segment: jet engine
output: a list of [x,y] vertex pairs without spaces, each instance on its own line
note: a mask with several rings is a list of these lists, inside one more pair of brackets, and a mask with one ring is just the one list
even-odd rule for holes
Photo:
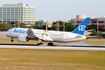
[[19,41],[21,42],[25,42],[29,41],[29,39],[27,35],[20,35],[18,38]]

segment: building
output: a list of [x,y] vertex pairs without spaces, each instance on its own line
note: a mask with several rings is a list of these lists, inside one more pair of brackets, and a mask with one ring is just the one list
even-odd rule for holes
[[52,27],[52,23],[53,25],[52,21],[40,20],[39,22],[39,26],[42,26],[47,24],[48,27]]
[[[104,16],[102,17],[91,19],[90,20],[88,25],[94,24],[98,25],[97,28],[97,32],[98,30],[105,31],[105,16]],[[76,19],[71,19],[71,23],[77,25],[79,25],[86,17],[86,15],[77,15]]]
[[[93,24],[104,25],[105,27],[105,17],[102,17],[98,18],[90,19],[88,26],[89,25]],[[86,15],[77,15],[76,19],[71,19],[71,23],[77,25],[79,25],[86,17]]]
[[35,24],[35,7],[31,7],[27,5],[29,4],[17,3],[19,4],[3,4],[3,6],[0,6],[0,23],[6,22],[4,23],[10,23],[11,21],[16,22],[24,22],[26,24],[30,25]]
[[39,26],[47,25],[46,24],[46,20],[40,20],[39,22]]
[[84,15],[78,15],[77,14],[76,19],[71,19],[71,23],[77,25],[78,25],[88,16]]

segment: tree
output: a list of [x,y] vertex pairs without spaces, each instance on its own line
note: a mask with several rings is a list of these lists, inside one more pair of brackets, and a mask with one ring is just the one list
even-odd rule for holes
[[88,30],[93,29],[97,30],[97,25],[95,24],[91,24],[90,26],[89,24],[87,28]]
[[11,21],[10,24],[12,28],[16,27],[14,25],[14,21]]
[[99,25],[98,28],[99,31],[103,31],[104,29],[104,25]]
[[11,28],[11,25],[9,24],[2,24],[0,27],[0,31],[6,31]]
[[17,24],[20,24],[20,27],[23,28],[28,28],[26,24],[22,22],[21,22]]
[[57,24],[53,24],[51,28],[51,30],[57,30]]
[[100,32],[99,30],[98,35],[101,36],[102,34],[101,30]]
[[65,30],[68,31],[73,31],[76,27],[77,26],[73,24],[69,24],[67,23],[65,27]]
[[39,25],[39,21],[37,21],[36,20],[35,25]]
[[32,28],[37,29],[41,29],[41,26],[35,25],[33,25]]
[[45,30],[46,29],[46,25],[43,25],[42,28],[43,29]]

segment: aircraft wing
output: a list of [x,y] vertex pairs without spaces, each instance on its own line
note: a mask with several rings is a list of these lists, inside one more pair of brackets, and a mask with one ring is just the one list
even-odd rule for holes
[[43,41],[53,41],[53,39],[48,36],[43,36],[34,34],[32,30],[30,29],[28,29],[27,34],[28,34],[28,38],[33,39],[39,40],[37,39],[39,39]]

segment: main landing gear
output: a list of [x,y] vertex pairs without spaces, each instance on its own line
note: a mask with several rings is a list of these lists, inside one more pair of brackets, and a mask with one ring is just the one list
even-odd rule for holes
[[12,36],[11,41],[12,43],[14,41]]
[[51,40],[49,44],[48,42],[48,46],[53,46],[53,42],[52,44]]
[[[42,40],[40,39],[38,41],[40,42],[36,45],[43,45]],[[53,44],[50,40],[50,43],[48,43],[48,46],[53,46]]]
[[36,45],[43,45],[43,43],[40,43],[43,41],[41,39],[37,40],[40,42]]

